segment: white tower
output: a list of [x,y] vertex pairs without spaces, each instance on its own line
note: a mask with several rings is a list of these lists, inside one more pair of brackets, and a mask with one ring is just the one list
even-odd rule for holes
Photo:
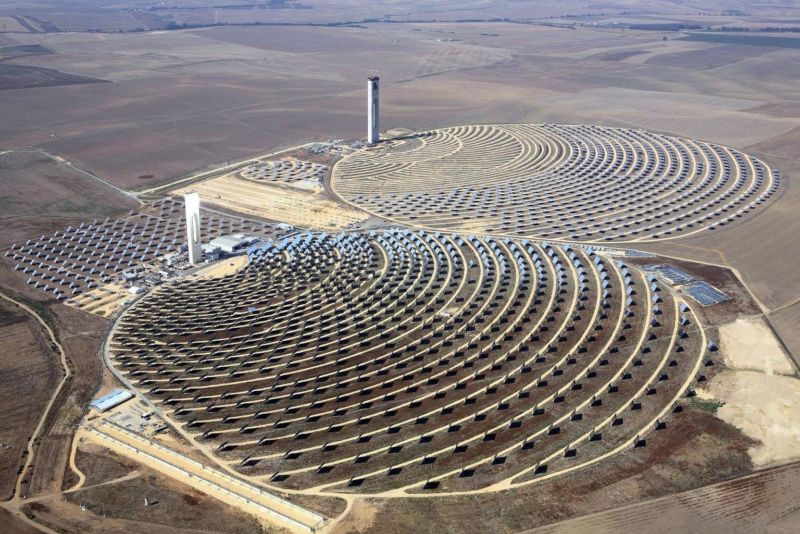
[[367,142],[370,144],[378,143],[380,139],[379,118],[379,77],[372,76],[368,78],[368,131]]
[[184,195],[185,201],[187,232],[187,243],[189,254],[189,259],[192,264],[200,263],[202,256],[202,250],[200,240],[201,233],[200,202],[199,196],[196,191],[192,191]]

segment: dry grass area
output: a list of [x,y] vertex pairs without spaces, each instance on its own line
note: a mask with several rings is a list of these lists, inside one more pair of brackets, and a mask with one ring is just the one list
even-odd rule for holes
[[[71,532],[99,533],[108,532],[163,534],[166,524],[170,532],[185,534],[215,533],[224,534],[277,533],[282,531],[264,530],[255,518],[231,508],[200,492],[190,489],[146,468],[142,468],[142,475],[97,487],[92,487],[68,494],[66,502],[59,496],[45,499],[29,506],[36,520],[46,525]],[[104,452],[92,453],[102,458],[90,460],[95,463],[108,461]],[[81,511],[79,507],[82,502],[87,511]],[[149,505],[143,505],[146,497]]]
[[190,190],[197,190],[203,202],[265,219],[282,222],[305,228],[325,230],[345,229],[352,224],[362,222],[370,216],[327,199],[319,192],[312,193],[282,186],[261,184],[238,178],[234,175],[227,175],[173,191],[177,195],[181,195]]
[[721,348],[724,355],[726,366],[734,369],[745,370],[756,370],[769,376],[776,375],[792,375],[796,372],[794,367],[770,329],[761,318],[742,318],[732,323],[719,328]]
[[0,149],[0,247],[62,229],[68,225],[118,215],[136,206],[136,202],[129,198],[43,153],[24,151],[3,153]]
[[143,468],[139,464],[116,454],[106,448],[82,439],[76,452],[75,464],[86,476],[85,487],[124,477],[137,470]]
[[40,530],[27,524],[13,516],[10,512],[0,508],[0,525],[3,526],[5,534],[40,534]]

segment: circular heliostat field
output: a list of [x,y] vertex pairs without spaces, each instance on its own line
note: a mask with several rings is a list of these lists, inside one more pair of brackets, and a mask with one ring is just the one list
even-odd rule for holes
[[113,366],[219,461],[245,475],[278,489],[311,493],[452,493],[507,489],[538,482],[644,446],[656,431],[669,432],[674,411],[705,365],[713,365],[706,333],[688,304],[652,274],[584,247],[396,228],[370,232],[300,234],[250,251],[248,266],[227,277],[182,280],[159,287],[123,314],[108,344]]
[[333,170],[332,187],[342,198],[370,212],[400,223],[430,229],[588,242],[630,242],[681,237],[725,226],[753,211],[778,189],[779,175],[764,162],[728,147],[640,130],[592,126],[507,124],[451,127],[396,138],[356,152],[340,160]]

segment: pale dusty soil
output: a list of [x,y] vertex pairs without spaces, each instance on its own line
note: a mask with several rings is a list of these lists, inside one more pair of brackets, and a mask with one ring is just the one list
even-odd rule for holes
[[744,534],[765,532],[775,534],[796,533],[800,524],[800,514],[797,510],[796,496],[800,481],[800,466],[795,464],[762,470],[755,474],[733,480],[729,480],[652,500],[630,504],[546,526],[520,532],[520,534],[580,534],[611,533],[619,534],[660,533]]
[[374,525],[377,509],[367,501],[362,499],[357,499],[354,503],[347,517],[332,530],[332,534],[350,532],[364,532]]
[[238,179],[230,174],[222,177],[195,184],[186,189],[175,190],[174,194],[180,195],[191,189],[196,190],[200,195],[201,201],[239,212],[306,228],[327,230],[344,229],[351,223],[360,222],[368,218],[367,214],[347,208],[324,198],[320,193],[307,193],[294,189],[257,183],[247,180]]
[[754,464],[759,466],[786,461],[800,457],[800,380],[792,377],[775,375],[771,376],[753,371],[725,370],[710,381],[708,392],[711,396],[724,403],[717,411],[717,417],[742,430],[746,435],[758,440],[762,443],[751,448],[747,451]]
[[793,375],[795,370],[791,362],[786,355],[771,331],[761,318],[741,318],[733,323],[723,326],[719,329],[721,346],[724,356],[725,363],[728,367],[736,369],[748,369],[762,372],[768,375]]
[[233,257],[224,259],[214,263],[196,272],[193,276],[200,278],[222,278],[234,274],[243,268],[248,262],[247,256],[235,256]]
[[123,302],[132,297],[125,287],[116,283],[111,283],[104,285],[73,298],[69,299],[64,302],[68,305],[102,317],[107,317],[113,314],[121,307]]
[[789,534],[796,533],[800,527],[800,510],[796,510],[768,525],[767,533],[771,534]]
[[323,190],[323,188],[316,180],[312,179],[308,179],[296,181],[291,183],[291,187],[301,190],[310,191],[314,192]]
[[0,32],[27,32],[28,30],[21,25],[15,18],[9,17],[4,16],[0,18]]

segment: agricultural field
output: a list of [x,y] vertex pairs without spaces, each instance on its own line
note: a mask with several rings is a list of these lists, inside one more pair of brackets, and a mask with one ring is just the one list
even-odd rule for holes
[[73,224],[77,225],[84,221],[118,215],[138,205],[136,201],[48,154],[38,151],[19,150],[0,152],[0,237],[0,246],[6,247],[12,243],[38,237]]
[[22,310],[2,298],[0,302],[0,343],[4,347],[11,348],[0,361],[0,444],[0,495],[7,500],[14,492],[17,475],[27,453],[26,448],[27,440],[38,422],[37,414],[41,412],[60,378],[60,372],[56,360],[56,356],[40,326]]

